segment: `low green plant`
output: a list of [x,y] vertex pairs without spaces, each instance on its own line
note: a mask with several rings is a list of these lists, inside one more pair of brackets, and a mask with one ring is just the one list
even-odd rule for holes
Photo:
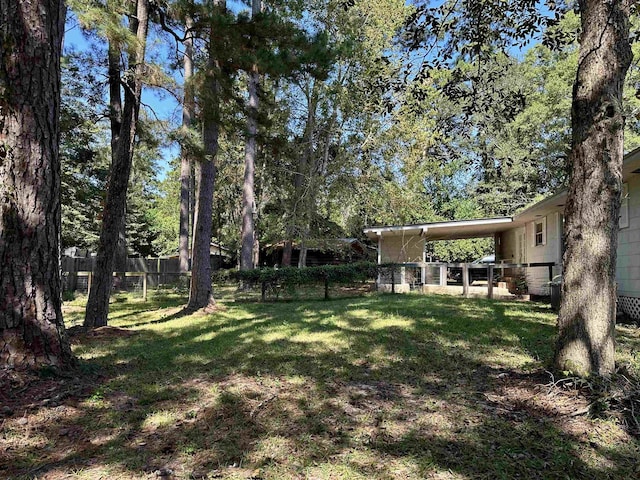
[[376,277],[381,268],[386,268],[388,265],[378,265],[367,262],[359,262],[345,265],[329,265],[301,268],[291,267],[277,268],[263,268],[250,270],[221,272],[216,279],[221,280],[226,278],[238,281],[244,285],[255,286],[260,286],[263,299],[272,295],[278,296],[281,291],[294,292],[298,286],[317,284],[325,284],[325,298],[328,298],[328,285],[333,284],[350,284],[364,281]]
[[75,297],[75,292],[67,290],[66,290],[62,292],[62,301],[65,302],[71,302],[75,300],[76,296]]

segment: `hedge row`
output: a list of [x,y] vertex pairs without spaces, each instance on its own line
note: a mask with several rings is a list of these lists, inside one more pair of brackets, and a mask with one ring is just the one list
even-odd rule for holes
[[255,287],[260,286],[263,300],[266,299],[267,294],[283,290],[293,292],[296,287],[303,285],[324,284],[325,290],[325,298],[329,298],[329,284],[352,284],[377,278],[379,273],[388,272],[400,267],[394,264],[385,264],[381,265],[367,262],[359,262],[345,265],[330,265],[301,268],[292,267],[274,268],[260,268],[252,270],[217,272],[215,281],[234,280],[239,282],[248,287]]

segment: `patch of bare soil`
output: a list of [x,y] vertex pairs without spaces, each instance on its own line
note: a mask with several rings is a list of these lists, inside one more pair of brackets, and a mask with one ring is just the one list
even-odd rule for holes
[[592,424],[588,416],[590,409],[590,403],[587,392],[578,388],[564,388],[555,384],[549,374],[545,372],[538,372],[531,374],[527,374],[515,372],[506,372],[498,375],[495,389],[484,395],[487,401],[487,408],[491,410],[497,415],[513,421],[521,421],[527,418],[535,418],[542,422],[551,422],[564,431],[578,439],[585,439]]
[[[52,464],[69,449],[75,448],[81,440],[77,433],[78,427],[73,426],[73,421],[79,414],[79,404],[93,392],[102,378],[97,375],[84,373],[78,370],[63,373],[45,369],[38,372],[26,370],[0,369],[0,478],[13,478],[19,475],[29,478],[54,478],[47,475],[41,476],[39,472],[21,469],[16,464],[22,456],[22,452],[32,449],[38,452],[39,458],[47,458]],[[57,437],[56,450],[52,452],[45,439]]]
[[32,411],[42,407],[56,407],[64,402],[74,402],[78,397],[82,397],[95,386],[96,376],[87,376],[77,372],[61,376],[51,372],[36,372],[25,370],[3,369],[0,373],[0,402],[1,408],[0,417],[6,417],[26,416]]
[[540,371],[533,373],[510,372],[498,375],[495,389],[485,395],[488,407],[494,409],[497,414],[512,420],[522,420],[526,418],[535,418],[542,422],[550,422],[580,442],[587,442],[594,427],[594,418],[604,418],[615,419],[624,429],[629,436],[640,437],[640,427],[634,405],[640,406],[640,395],[630,387],[634,385],[623,377],[616,377],[605,384],[591,382],[573,377],[556,379],[549,372]]
[[132,330],[109,326],[105,326],[93,329],[80,326],[76,326],[66,329],[72,343],[84,343],[85,341],[94,339],[98,340],[102,340],[116,338],[124,338],[136,335],[138,332]]
[[352,296],[363,295],[371,292],[375,290],[375,284],[371,283],[363,283],[365,284],[342,285],[335,287],[341,296]]

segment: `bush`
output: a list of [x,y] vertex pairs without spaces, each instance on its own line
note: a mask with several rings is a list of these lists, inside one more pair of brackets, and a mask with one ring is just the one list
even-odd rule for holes
[[64,290],[62,293],[62,301],[65,302],[70,302],[75,300],[75,292],[68,290]]
[[212,271],[212,283],[224,283],[228,282],[233,279],[235,274],[237,273],[236,269],[218,269]]
[[263,301],[267,294],[284,290],[291,292],[295,291],[296,287],[301,285],[324,284],[325,288],[325,298],[328,298],[328,289],[330,284],[348,284],[360,282],[376,278],[379,268],[383,266],[367,262],[360,262],[344,265],[329,265],[303,268],[287,267],[277,269],[273,268],[263,268],[250,270],[230,272],[229,276],[245,285],[256,287],[260,285]]

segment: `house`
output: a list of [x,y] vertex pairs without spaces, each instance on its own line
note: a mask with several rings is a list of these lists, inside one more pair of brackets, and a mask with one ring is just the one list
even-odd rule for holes
[[[233,268],[235,265],[235,256],[233,251],[226,247],[215,241],[211,241],[210,246],[210,256],[211,266],[214,271],[222,268]],[[189,249],[189,257],[191,260],[191,249]]]
[[[562,273],[564,207],[568,191],[563,190],[525,209],[512,217],[505,217],[419,224],[415,225],[370,227],[364,230],[366,236],[378,243],[378,263],[392,262],[418,266],[426,272],[423,283],[437,280],[444,285],[442,275],[428,274],[434,267],[424,262],[424,246],[426,241],[482,237],[494,237],[496,268],[500,268],[500,264],[523,264],[529,293],[536,295],[549,295],[549,278]],[[640,147],[626,155],[623,166],[623,198],[620,211],[617,262],[618,301],[620,310],[635,319],[640,318]]]
[[[329,238],[327,239],[314,239],[306,242],[307,253],[306,254],[306,266],[335,265],[367,260],[372,254],[369,247],[356,238]],[[277,243],[265,246],[262,250],[260,256],[260,264],[272,266],[281,264],[284,250],[285,242],[282,241]],[[295,241],[292,246],[291,265],[294,266],[298,265],[301,251],[301,244]]]

